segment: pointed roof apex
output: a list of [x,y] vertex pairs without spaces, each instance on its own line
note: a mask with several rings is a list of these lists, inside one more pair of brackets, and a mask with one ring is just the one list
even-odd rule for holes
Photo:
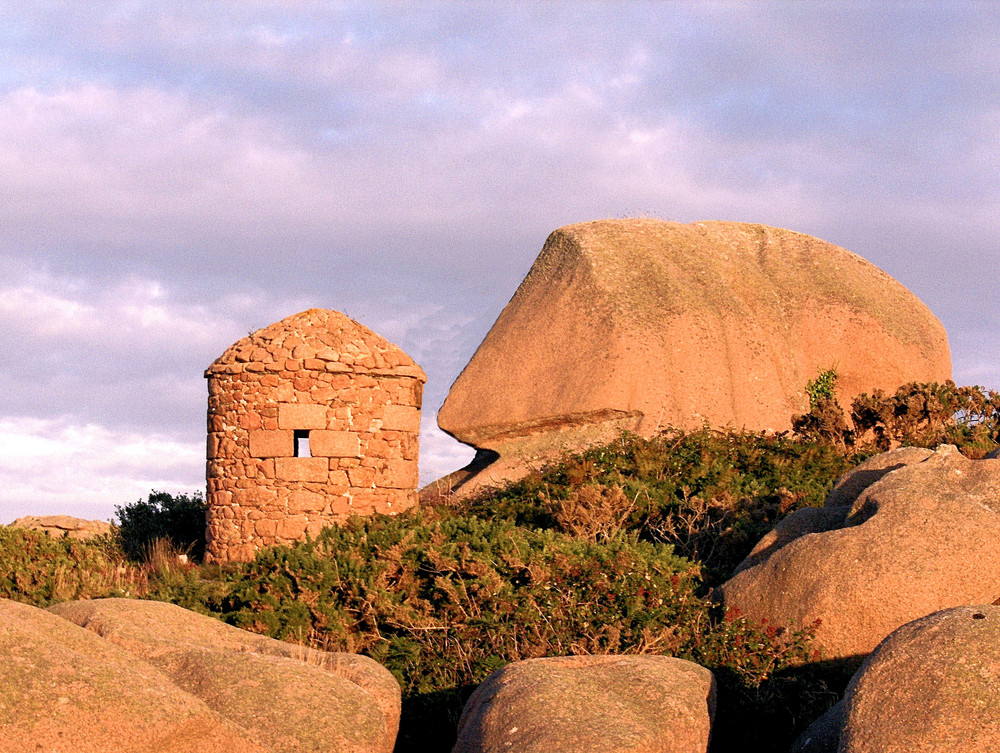
[[371,374],[375,376],[404,376],[426,381],[424,371],[400,348],[344,314],[333,310],[313,308],[287,317],[252,333],[233,344],[207,369],[205,376],[249,372],[278,372],[290,370],[289,365],[302,369]]

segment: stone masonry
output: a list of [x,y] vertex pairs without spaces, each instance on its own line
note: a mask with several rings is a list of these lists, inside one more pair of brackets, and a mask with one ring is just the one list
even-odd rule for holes
[[339,312],[312,308],[257,331],[234,343],[206,371],[209,394],[207,462],[207,561],[248,561],[262,546],[295,542],[354,515],[395,514],[417,504],[419,424],[422,393],[426,375],[401,349]]

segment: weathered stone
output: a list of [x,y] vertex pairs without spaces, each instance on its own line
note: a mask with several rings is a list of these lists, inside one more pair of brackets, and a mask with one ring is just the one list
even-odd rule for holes
[[[249,431],[249,453],[251,457],[262,458],[292,457],[294,453],[294,433],[290,430],[265,430],[259,429]],[[214,459],[215,455],[211,455],[209,459]]]
[[[849,251],[806,235],[760,225],[723,222],[678,223],[647,219],[597,221],[567,226],[552,233],[531,270],[453,386],[438,414],[439,427],[463,442],[500,456],[479,470],[499,482],[528,473],[532,458],[612,440],[624,429],[648,436],[668,427],[694,430],[704,425],[778,431],[790,429],[792,415],[808,409],[807,383],[832,365],[838,369],[837,397],[846,406],[860,392],[892,391],[907,381],[944,381],[952,376],[949,349],[943,326],[915,296],[883,272]],[[470,471],[449,481],[467,494],[482,484]]]
[[275,478],[280,481],[297,482],[315,482],[324,483],[328,480],[329,472],[329,462],[327,458],[319,457],[292,457],[288,458],[275,458]]
[[978,753],[1000,749],[1000,608],[990,605],[958,607],[936,612],[898,628],[876,648],[850,682],[844,697],[839,753]]
[[399,722],[400,688],[389,672],[369,658],[352,654],[323,652],[266,638],[167,603],[120,599],[101,599],[58,604],[48,611],[87,629],[87,635],[107,639],[109,649],[124,650],[152,665],[186,691],[201,699],[207,706],[244,730],[246,735],[264,749],[277,752],[328,751],[391,753]]
[[278,424],[281,429],[307,430],[312,429],[325,429],[327,421],[326,417],[327,409],[326,405],[299,404],[289,403],[278,405]]
[[6,600],[0,600],[0,751],[11,753],[37,750],[82,753],[202,753],[206,750],[261,753],[272,748],[258,745],[241,729],[196,697],[177,686],[166,674],[129,652],[45,610]]
[[375,485],[381,487],[399,489],[414,489],[418,483],[417,470],[412,463],[405,460],[387,460],[384,467],[378,470],[375,475]]
[[[807,626],[820,619],[815,639],[827,659],[866,655],[895,628],[935,611],[962,604],[990,602],[1000,596],[1000,466],[1000,459],[967,460],[953,446],[942,446],[919,462],[922,453],[893,451],[847,475],[830,496],[830,504],[849,499],[852,504],[794,511],[757,545],[733,577],[719,588],[723,603],[753,619],[777,625]],[[874,479],[870,486],[858,489],[857,479]]]
[[643,656],[577,656],[527,660],[511,664],[491,674],[470,697],[463,712],[453,753],[552,753],[557,750],[584,753],[706,753],[715,706],[715,681],[710,671],[694,663],[674,658],[647,655]]
[[356,432],[318,430],[310,433],[310,451],[313,456],[324,457],[361,457],[360,438]]
[[419,432],[420,426],[420,410],[414,406],[402,405],[386,405],[382,418],[382,430],[388,430],[410,432],[415,433]]

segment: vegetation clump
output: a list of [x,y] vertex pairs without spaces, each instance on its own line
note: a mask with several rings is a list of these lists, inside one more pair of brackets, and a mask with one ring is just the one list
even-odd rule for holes
[[207,505],[201,492],[174,495],[152,490],[147,499],[115,508],[119,524],[117,530],[121,548],[129,559],[139,562],[147,560],[154,551],[163,547],[158,541],[166,541],[171,548],[198,561],[203,559],[205,548],[205,532]]
[[942,384],[912,382],[901,386],[890,396],[879,390],[857,396],[852,403],[849,417],[837,402],[833,391],[837,373],[832,369],[823,372],[806,386],[811,401],[809,413],[793,417],[793,430],[805,440],[829,443],[850,450],[872,454],[900,446],[934,447],[942,443],[958,445],[970,457],[981,457],[1000,443],[1000,393],[975,386],[959,387],[949,380]]

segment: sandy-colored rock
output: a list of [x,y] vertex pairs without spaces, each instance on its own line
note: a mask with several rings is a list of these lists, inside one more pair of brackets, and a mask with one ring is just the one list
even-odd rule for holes
[[918,447],[901,447],[874,456],[849,471],[836,481],[825,503],[825,508],[851,506],[862,492],[887,474],[904,466],[922,462],[934,454],[930,449]]
[[243,731],[208,707],[203,701],[177,687],[165,674],[125,650],[46,611],[12,601],[0,600],[0,753],[22,753],[35,750],[50,753],[203,753],[207,751],[231,751],[235,753],[263,753],[271,748],[256,746]]
[[707,749],[715,706],[715,681],[710,671],[696,664],[675,658],[648,656],[579,656],[538,659],[516,662],[493,673],[474,691],[463,712],[453,753],[551,753],[562,750],[577,753],[704,753]]
[[[994,601],[1000,594],[1000,460],[969,460],[947,444],[917,463],[921,453],[895,451],[860,468],[852,478],[849,473],[830,501],[852,500],[852,504],[795,512],[762,540],[732,578],[718,589],[724,605],[757,620],[767,619],[771,624],[805,626],[821,620],[815,637],[829,659],[867,655],[882,639],[899,626],[940,609],[964,604]],[[846,492],[859,477],[877,479],[864,490]],[[880,476],[879,464],[897,468]]]
[[932,614],[898,628],[878,646],[849,684],[844,700],[844,720],[838,753],[977,753],[1000,750],[1000,606],[961,606]]
[[82,519],[66,515],[51,515],[47,516],[24,516],[13,521],[10,526],[43,532],[58,538],[65,537],[82,540],[108,534],[111,530],[111,525],[106,521]]
[[809,409],[805,386],[823,370],[836,366],[838,400],[847,406],[858,393],[880,389],[890,392],[908,381],[944,381],[952,376],[949,350],[944,327],[911,292],[876,267],[851,252],[807,235],[760,225],[723,222],[676,223],[649,219],[591,221],[561,228],[550,235],[534,265],[454,385],[438,415],[439,427],[463,442],[500,455],[476,475],[460,474],[444,482],[465,491],[485,483],[496,483],[525,472],[532,459],[613,439],[623,428],[647,436],[667,427],[690,429],[711,426],[780,431],[790,428],[792,415]]
[[400,686],[388,671],[370,658],[352,654],[323,652],[270,639],[166,603],[120,599],[103,599],[60,603],[49,610],[149,662],[184,689],[203,700],[212,709],[241,725],[252,739],[274,751],[329,751],[389,753],[393,748],[398,728],[400,709]]

